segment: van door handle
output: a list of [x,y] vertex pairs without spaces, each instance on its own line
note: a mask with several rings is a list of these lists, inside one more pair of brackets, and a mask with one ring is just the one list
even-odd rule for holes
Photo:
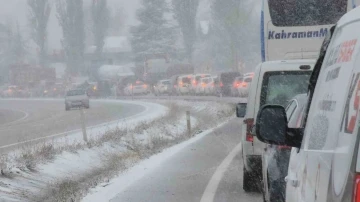
[[299,185],[299,180],[295,179],[291,179],[290,177],[286,176],[285,178],[285,182],[289,182],[293,187],[298,187]]

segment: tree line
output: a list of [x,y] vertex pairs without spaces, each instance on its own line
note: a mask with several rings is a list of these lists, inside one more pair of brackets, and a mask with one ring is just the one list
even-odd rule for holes
[[[173,58],[184,59],[191,63],[195,60],[194,53],[202,46],[207,57],[213,60],[220,66],[235,68],[238,57],[247,53],[239,48],[245,43],[244,36],[249,26],[249,16],[252,11],[251,6],[246,4],[247,0],[208,0],[211,5],[211,14],[208,37],[202,36],[197,25],[197,16],[199,8],[199,0],[173,0],[169,2],[165,0],[142,0],[141,5],[136,14],[139,24],[130,28],[132,50],[135,57],[135,62],[142,62],[147,55],[165,53]],[[56,9],[56,15],[63,32],[61,43],[65,56],[68,72],[73,75],[86,74],[84,63],[85,39],[85,25],[83,0],[55,0],[55,6],[52,6],[51,0],[27,0],[29,11],[29,23],[31,30],[31,38],[37,46],[38,60],[39,65],[46,67],[49,61],[47,57],[47,45],[48,35],[47,30],[50,13],[52,9]],[[94,58],[102,58],[104,40],[110,31],[114,31],[114,21],[120,21],[124,19],[117,19],[121,14],[117,13],[112,19],[108,7],[107,0],[92,0],[90,11],[91,18],[91,31],[93,43],[96,47]],[[26,54],[26,46],[19,30],[11,33],[12,45],[11,51],[19,58]]]

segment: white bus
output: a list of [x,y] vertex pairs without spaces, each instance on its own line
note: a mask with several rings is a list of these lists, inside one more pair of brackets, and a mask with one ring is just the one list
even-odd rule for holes
[[329,32],[329,28],[339,20],[341,16],[358,5],[360,5],[360,0],[262,0],[261,23],[261,46],[262,62],[267,61],[289,59],[308,59],[316,58],[325,35]]

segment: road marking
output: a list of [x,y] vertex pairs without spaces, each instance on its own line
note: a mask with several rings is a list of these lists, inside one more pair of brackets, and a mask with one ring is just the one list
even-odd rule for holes
[[8,125],[12,125],[10,124],[16,123],[25,119],[29,116],[29,113],[26,112],[21,110],[9,110],[11,111],[15,111],[20,112],[24,114],[24,116],[19,119],[13,121],[3,124],[4,125],[0,128],[7,127]]
[[[75,129],[73,130],[72,130],[55,134],[37,138],[32,139],[15,143],[10,144],[2,146],[0,146],[0,149],[5,149],[16,146],[37,141],[44,140],[61,136],[69,135],[74,133],[81,132],[81,129]],[[128,120],[132,118],[143,116],[147,114],[150,109],[150,107],[145,105],[138,101],[135,105],[139,105],[144,107],[145,108],[144,111],[140,112],[141,113],[136,114],[126,117],[116,120],[99,124],[92,126],[87,127],[86,129],[88,130],[93,129],[99,127],[110,125],[115,123],[119,123],[120,121],[124,121]],[[131,104],[130,102],[118,101],[119,104],[124,103]]]
[[235,157],[235,156],[241,152],[241,150],[242,146],[240,142],[228,155],[222,162],[218,167],[213,175],[210,180],[204,192],[200,201],[201,202],[213,202],[214,198],[220,182],[223,177],[224,173],[228,170],[228,168]]

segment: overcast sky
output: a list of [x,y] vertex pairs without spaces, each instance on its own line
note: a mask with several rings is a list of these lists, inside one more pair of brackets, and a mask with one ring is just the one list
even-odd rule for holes
[[[28,36],[28,22],[27,17],[28,13],[27,0],[0,0],[0,22],[3,23],[11,22],[15,24],[17,22],[19,23],[21,31],[25,34],[25,32]],[[135,10],[139,7],[139,0],[108,0],[109,8],[115,8],[124,7],[127,23],[126,27],[136,24]],[[62,31],[58,23],[56,16],[56,9],[54,6],[50,17],[48,27],[49,38],[48,43],[49,50],[55,49],[59,49],[61,47],[60,43],[60,39],[62,36]],[[87,6],[91,5],[92,0],[84,0],[84,5]]]

